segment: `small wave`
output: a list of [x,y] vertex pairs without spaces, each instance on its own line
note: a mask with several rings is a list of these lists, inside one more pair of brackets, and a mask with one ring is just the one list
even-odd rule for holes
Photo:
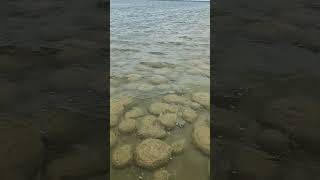
[[154,55],[166,55],[166,53],[158,52],[147,52]]
[[137,53],[141,51],[136,49],[121,48],[112,48],[112,51],[127,52]]

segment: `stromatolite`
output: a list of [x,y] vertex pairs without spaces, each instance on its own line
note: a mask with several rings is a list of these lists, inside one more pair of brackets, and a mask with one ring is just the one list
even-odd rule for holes
[[173,113],[178,112],[179,109],[178,106],[174,105],[172,105],[165,103],[157,102],[152,104],[151,104],[149,108],[149,110],[152,114],[159,115],[162,113],[169,112]]
[[122,168],[128,165],[132,162],[133,158],[133,154],[131,145],[124,145],[119,147],[118,147],[113,151],[112,158],[112,163],[114,167],[118,168]]
[[164,138],[167,134],[165,130],[158,124],[157,119],[156,117],[151,115],[147,115],[142,118],[137,132],[138,136],[142,137],[143,138]]
[[174,128],[176,126],[177,118],[178,118],[176,113],[166,113],[164,114],[160,114],[160,116],[158,118],[161,124],[166,127],[166,129],[170,130]]
[[135,129],[136,131],[136,120],[131,118],[125,118],[125,119],[121,121],[118,127],[119,131],[122,133],[132,133]]
[[203,92],[196,92],[198,93],[194,93],[192,96],[192,100],[198,103],[207,108],[211,107],[210,106],[210,97],[209,93]]
[[135,160],[137,165],[144,168],[152,169],[160,167],[167,163],[170,159],[172,153],[172,149],[170,145],[163,141],[158,139],[147,139],[143,141],[136,147],[135,156]]
[[192,136],[193,140],[193,142],[197,148],[201,150],[201,151],[207,155],[210,155],[210,128],[205,126],[201,126],[194,128]]

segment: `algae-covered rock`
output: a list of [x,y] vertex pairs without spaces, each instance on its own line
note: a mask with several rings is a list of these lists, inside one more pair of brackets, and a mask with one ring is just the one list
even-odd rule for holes
[[117,168],[123,168],[130,164],[132,162],[133,158],[133,153],[132,146],[130,145],[124,145],[119,147],[118,147],[113,151],[112,158],[112,165]]
[[144,110],[138,107],[133,107],[131,110],[125,113],[125,118],[135,118],[143,116],[145,113],[146,112],[142,111]]
[[166,101],[168,103],[174,103],[181,104],[185,105],[188,104],[188,101],[191,101],[185,97],[176,95],[177,94],[170,94],[165,96],[164,95],[163,100]]
[[207,108],[211,107],[210,106],[210,97],[209,93],[203,92],[196,92],[198,93],[194,93],[192,96],[192,100],[198,103]]
[[190,123],[191,123],[196,119],[198,115],[197,114],[193,109],[186,107],[187,108],[183,108],[182,113],[182,118],[186,121]]
[[200,106],[201,105],[197,103],[192,101],[185,97],[176,95],[177,94],[171,94],[164,96],[163,99],[165,102],[170,103],[178,104],[193,107],[191,108],[198,109]]
[[124,112],[124,108],[133,102],[133,101],[132,97],[126,96],[124,97],[119,98],[121,99],[115,99],[111,100],[110,105],[110,127],[113,127],[117,125],[119,121],[120,117],[123,113]]
[[171,146],[173,150],[173,154],[177,155],[178,154],[182,153],[184,150],[186,145],[186,141],[185,139],[181,139],[179,140],[178,140],[172,143]]
[[122,104],[119,102],[111,102],[110,105],[110,127],[113,127],[117,125],[120,117],[123,112],[124,108],[123,104]]
[[178,118],[176,113],[167,113],[163,114],[160,114],[160,117],[159,115],[158,119],[162,125],[166,127],[166,129],[170,130],[174,128],[176,126],[177,118]]
[[125,118],[125,119],[121,121],[118,127],[119,131],[122,133],[132,133],[135,129],[136,131],[136,120],[131,118]]
[[133,102],[133,98],[130,96],[123,96],[117,100],[116,101],[121,104],[125,107],[129,105]]
[[143,138],[158,138],[160,139],[166,137],[167,134],[165,130],[157,123],[157,119],[155,116],[151,115],[144,116],[140,123],[137,133],[138,135],[139,136]]
[[207,155],[210,155],[210,128],[205,126],[198,126],[200,127],[196,127],[193,131],[192,138],[193,138],[193,142],[197,148],[201,150],[201,151]]
[[209,115],[204,114],[200,114],[197,119],[195,123],[193,125],[194,127],[205,126],[209,126],[209,123],[210,117],[208,117]]
[[112,113],[110,113],[110,127],[113,127],[117,125],[119,121],[120,114]]
[[152,180],[169,180],[169,177],[170,175],[168,171],[163,169],[161,169],[156,171],[155,171],[152,176]]
[[137,165],[144,168],[153,169],[160,167],[166,164],[170,159],[172,152],[172,148],[168,144],[161,140],[157,139],[147,139],[143,141],[136,147],[135,156],[135,160]]
[[156,102],[158,103],[154,103],[150,105],[149,110],[152,114],[159,115],[162,113],[169,112],[174,113],[178,112],[179,108],[179,107],[175,105],[171,105],[166,103]]
[[117,136],[114,131],[111,130],[110,133],[110,146],[111,148],[116,144],[117,140]]

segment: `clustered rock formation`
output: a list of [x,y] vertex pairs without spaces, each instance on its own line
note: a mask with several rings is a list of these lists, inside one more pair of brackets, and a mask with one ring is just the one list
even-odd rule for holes
[[[164,169],[174,156],[178,156],[189,148],[193,148],[199,151],[199,156],[210,156],[210,135],[209,116],[200,112],[207,112],[210,105],[209,93],[199,92],[191,95],[190,98],[174,94],[165,95],[157,102],[153,102],[147,107],[143,108],[134,103],[133,98],[127,97],[122,97],[111,101],[110,114],[110,144],[112,148],[111,157],[113,168],[125,168],[132,165],[154,171],[152,178],[155,180],[165,180],[169,178],[170,173]],[[176,130],[184,131],[185,126],[193,129],[188,136],[178,139],[173,142],[167,142],[167,138]],[[138,140],[129,143],[117,142],[122,137],[131,137]]]

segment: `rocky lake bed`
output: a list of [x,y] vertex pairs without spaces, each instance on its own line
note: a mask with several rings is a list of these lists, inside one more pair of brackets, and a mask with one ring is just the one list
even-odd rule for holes
[[[153,179],[157,180],[174,179],[191,179],[197,177],[201,179],[208,179],[210,176],[210,95],[208,85],[204,85],[200,86],[194,85],[190,87],[190,85],[178,86],[171,79],[179,81],[178,76],[172,78],[171,74],[154,74],[146,76],[144,74],[165,70],[169,65],[173,69],[178,69],[179,65],[166,63],[154,62],[151,67],[149,63],[141,63],[142,65],[138,65],[135,72],[126,74],[122,76],[113,76],[111,79],[111,86],[114,91],[111,91],[110,112],[110,142],[111,150],[110,155],[111,177],[115,179],[131,178],[132,179]],[[202,82],[209,81],[208,77],[202,75],[209,69],[203,70],[198,75]],[[194,69],[198,69],[200,65],[203,66],[203,62],[194,62]],[[190,169],[195,165],[203,168],[197,170]],[[181,71],[180,74],[184,73],[188,75],[189,72]],[[130,84],[136,84],[131,87]],[[190,168],[189,172],[185,171]]]
[[140,0],[135,2],[124,0],[113,0],[111,4],[111,40],[110,85],[110,169],[112,180],[134,179],[139,180],[192,180],[196,179],[203,180],[210,179],[210,99],[209,20],[209,2],[155,1]]
[[[115,172],[125,169],[125,173],[130,170],[130,175],[136,176],[130,178],[149,179],[155,175],[154,179],[168,179],[169,175],[172,179],[179,179],[184,175],[183,170],[184,163],[191,163],[205,168],[205,173],[200,176],[205,179],[209,177],[208,166],[210,154],[210,132],[209,111],[205,108],[210,106],[209,93],[198,92],[192,96],[194,101],[185,97],[172,94],[162,97],[159,101],[143,106],[128,97],[111,101],[111,129],[110,133],[111,157],[111,164],[112,168],[116,169]],[[182,154],[189,155],[193,154],[194,158],[200,158],[196,161],[189,160]],[[170,103],[165,102],[166,97],[170,97]],[[175,166],[170,166],[171,161],[175,162]],[[174,168],[179,164],[181,169]],[[196,106],[195,110],[189,106]],[[159,170],[164,171],[158,175]],[[160,175],[165,172],[167,175]],[[198,98],[199,93],[202,93]]]

